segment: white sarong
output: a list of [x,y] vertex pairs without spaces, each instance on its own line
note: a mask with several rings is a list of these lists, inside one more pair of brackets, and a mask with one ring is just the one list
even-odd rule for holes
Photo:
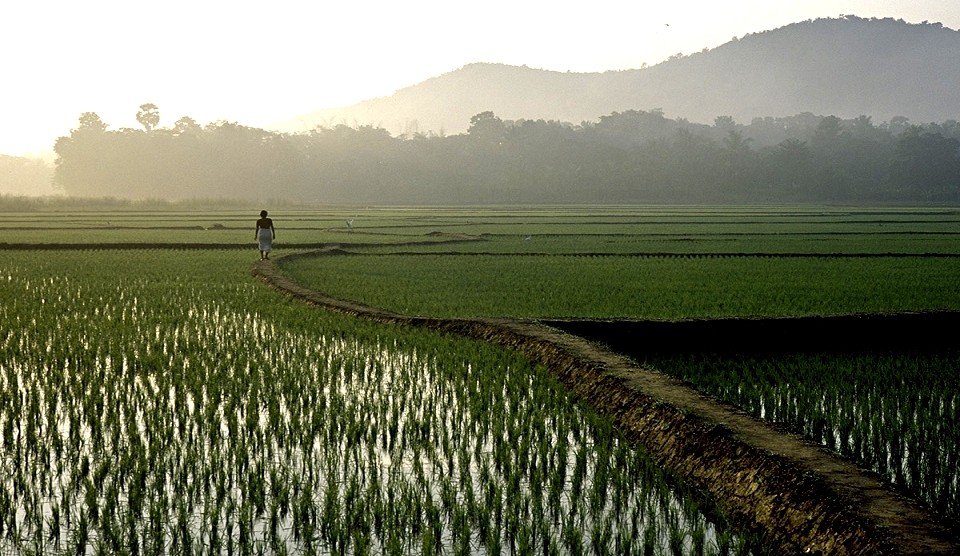
[[272,233],[270,229],[266,228],[260,228],[258,231],[259,250],[268,253],[272,251]]

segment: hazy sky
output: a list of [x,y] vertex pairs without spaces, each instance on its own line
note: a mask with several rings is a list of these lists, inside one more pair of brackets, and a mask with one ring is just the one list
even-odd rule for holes
[[134,118],[140,104],[151,102],[159,107],[162,128],[187,115],[203,124],[222,119],[258,127],[317,109],[345,105],[383,95],[474,62],[495,62],[561,71],[586,72],[638,68],[644,63],[653,65],[678,52],[688,54],[721,45],[733,38],[809,19],[851,14],[863,17],[895,17],[911,22],[940,22],[952,29],[960,29],[960,0],[765,0],[629,2],[622,0],[486,0],[482,2],[439,0],[274,0],[267,2],[204,0],[5,0],[0,7],[0,154],[30,154],[51,150],[56,137],[69,134],[81,112],[94,111],[113,129],[138,126]]

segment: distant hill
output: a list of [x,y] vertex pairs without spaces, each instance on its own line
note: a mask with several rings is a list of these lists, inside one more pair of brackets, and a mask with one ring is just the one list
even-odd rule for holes
[[711,50],[672,59],[648,68],[600,73],[567,73],[496,64],[476,63],[397,91],[393,96],[370,99],[348,107],[318,110],[271,126],[276,130],[293,132],[337,124],[381,126],[395,135],[414,131],[453,135],[467,130],[471,116],[489,110],[504,120],[540,119],[579,123],[618,111],[661,109],[669,117],[711,124],[716,116],[732,116],[738,123],[749,123],[754,117],[789,116],[805,112],[850,118],[865,114],[878,123],[901,115],[918,124],[960,119],[960,33],[936,23],[912,24],[892,19],[866,19],[848,16],[838,19],[816,19],[742,37]]

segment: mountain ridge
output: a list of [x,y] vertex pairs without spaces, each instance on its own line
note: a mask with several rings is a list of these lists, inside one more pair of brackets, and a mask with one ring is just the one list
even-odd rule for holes
[[660,109],[670,116],[708,124],[719,116],[730,116],[742,123],[756,118],[789,116],[806,112],[852,118],[863,114],[883,122],[899,116],[918,123],[960,119],[960,33],[937,23],[908,23],[901,20],[847,16],[804,21],[752,34],[688,56],[676,56],[650,67],[589,73],[563,72],[502,64],[476,62],[398,90],[393,95],[373,98],[345,107],[321,109],[269,126],[279,131],[297,132],[340,124],[382,127],[395,135],[420,133],[453,134],[465,132],[473,115],[488,110],[505,119],[554,120],[576,124],[618,111]]

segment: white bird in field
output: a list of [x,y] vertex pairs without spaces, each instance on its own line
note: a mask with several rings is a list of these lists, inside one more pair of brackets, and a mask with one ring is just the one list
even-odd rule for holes
[[529,235],[524,238],[525,242],[526,241],[532,240],[532,235]]
[[353,223],[353,219],[348,219],[350,220],[346,220],[346,224],[349,230],[352,230]]

